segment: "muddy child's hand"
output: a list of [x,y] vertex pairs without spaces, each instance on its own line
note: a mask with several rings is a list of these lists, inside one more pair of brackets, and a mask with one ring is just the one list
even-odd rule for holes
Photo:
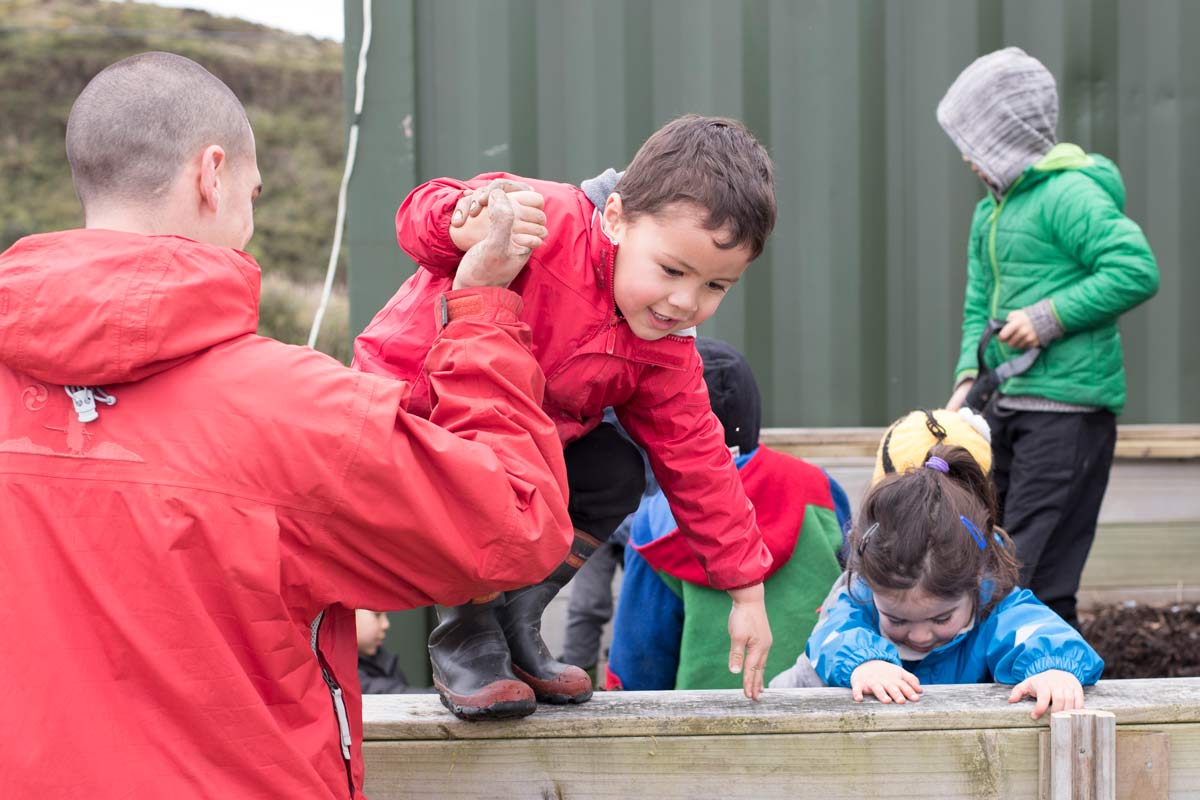
[[509,179],[495,179],[485,187],[464,190],[452,213],[449,234],[456,247],[464,252],[485,239],[490,227],[490,214],[487,209],[492,192],[498,190],[506,194],[512,206],[515,219],[512,232],[515,244],[520,247],[534,248],[540,246],[548,235],[544,210],[544,197],[527,184]]
[[454,278],[453,289],[484,286],[507,287],[525,265],[531,252],[530,247],[519,244],[517,236],[512,233],[515,219],[513,208],[506,194],[496,189],[489,198],[491,223],[487,237],[469,249],[463,257]]

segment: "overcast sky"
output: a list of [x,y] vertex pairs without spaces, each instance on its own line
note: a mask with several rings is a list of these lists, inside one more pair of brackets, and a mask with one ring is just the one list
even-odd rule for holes
[[201,9],[216,15],[237,17],[289,31],[339,41],[343,41],[343,0],[138,0],[164,6]]

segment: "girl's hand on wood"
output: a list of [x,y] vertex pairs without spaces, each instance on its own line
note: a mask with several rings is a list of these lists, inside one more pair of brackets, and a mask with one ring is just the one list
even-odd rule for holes
[[861,664],[851,673],[851,688],[855,702],[862,702],[866,694],[872,694],[882,703],[895,703],[903,704],[909,701],[919,701],[922,690],[919,679],[913,674],[893,663],[880,660],[871,660]]
[[1081,683],[1073,674],[1065,671],[1051,669],[1029,677],[1014,687],[1009,698],[1009,703],[1015,703],[1026,697],[1036,698],[1036,704],[1031,716],[1036,720],[1048,710],[1052,713],[1060,711],[1084,708],[1084,695]]

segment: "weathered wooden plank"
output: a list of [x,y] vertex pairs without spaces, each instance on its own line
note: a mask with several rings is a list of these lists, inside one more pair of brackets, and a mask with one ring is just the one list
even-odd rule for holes
[[[628,798],[738,798],[814,796],[829,800],[869,797],[906,798],[1031,798],[1039,796],[1039,736],[1046,733],[1044,726],[1027,728],[928,731],[838,732],[776,736],[759,735],[534,739],[461,739],[449,741],[372,741],[363,745],[367,768],[366,794],[375,800],[399,798]],[[1166,736],[1169,746],[1155,745],[1153,758],[1167,758],[1170,766],[1143,763],[1143,775],[1119,776],[1118,800],[1200,800],[1200,724],[1164,724],[1118,727],[1119,753],[1127,753],[1129,735]],[[1136,758],[1145,758],[1147,749],[1135,747]],[[1158,787],[1166,775],[1166,795]],[[1148,775],[1155,784],[1138,783]]]
[[[1195,491],[1200,484],[1200,460],[1119,460],[1114,464],[1100,514],[1100,524],[1133,524],[1137,525],[1200,521],[1200,492]],[[868,487],[874,463],[871,458],[822,457],[809,459],[827,470],[843,487],[851,499],[852,508],[856,509]]]
[[[1007,704],[1008,689],[997,685],[927,686],[922,701],[902,706],[881,704],[871,699],[859,705],[850,701],[848,689],[766,690],[759,704],[745,699],[738,690],[662,692],[599,692],[588,704],[572,707],[541,706],[535,715],[522,720],[470,724],[453,718],[432,695],[368,696],[364,698],[364,738],[370,741],[395,740],[521,739],[590,737],[740,735],[1019,728],[1031,726],[1032,703]],[[1200,678],[1104,681],[1086,689],[1087,707],[1114,712],[1122,725],[1169,722],[1173,724],[1200,723]]]
[[1117,800],[1169,800],[1170,735],[1161,731],[1119,730],[1117,741]]
[[1078,594],[1078,605],[1080,609],[1089,609],[1097,606],[1131,602],[1143,605],[1152,605],[1193,604],[1200,603],[1200,583],[1190,586],[1178,583],[1174,586],[1143,586],[1115,587],[1104,589],[1082,589]]
[[1200,585],[1200,518],[1196,522],[1150,525],[1103,525],[1098,532],[1082,577],[1081,585],[1088,589],[1106,589],[1156,586],[1172,588]]
[[992,800],[1035,797],[1037,788],[1037,728],[1002,730],[955,730],[934,732],[813,734],[789,736],[647,737],[368,743],[363,750],[367,761],[366,794],[374,800],[435,797],[451,800],[493,800],[497,798],[651,798],[669,800],[820,797],[824,800],[861,800],[865,797],[908,798],[985,798]]
[[1109,712],[1087,708],[1053,713],[1051,720],[1050,800],[1116,800],[1116,716]]
[[[1118,720],[1118,734],[1136,731],[1151,733],[1165,733],[1169,741],[1167,748],[1168,767],[1167,772],[1167,796],[1172,800],[1200,798],[1200,725],[1188,724],[1175,725],[1161,724],[1122,726]],[[1154,795],[1131,794],[1129,800],[1154,800]]]
[[[769,446],[813,460],[828,457],[850,456],[873,457],[885,429],[872,427],[854,428],[770,428],[762,430],[761,441]],[[1200,458],[1200,425],[1119,425],[1115,456],[1121,459],[1193,459]]]
[[[1126,727],[1118,728],[1116,736],[1116,800],[1169,800],[1170,733],[1160,730],[1144,730]],[[1050,800],[1050,765],[1051,751],[1049,731],[1042,730],[1040,734],[1039,769],[1040,782],[1038,800]],[[1184,731],[1184,726],[1178,726],[1178,730]]]

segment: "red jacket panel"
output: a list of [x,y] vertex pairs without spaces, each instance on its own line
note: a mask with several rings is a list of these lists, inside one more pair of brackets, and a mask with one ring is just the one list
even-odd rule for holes
[[[599,214],[581,190],[564,184],[519,178],[544,195],[549,236],[510,288],[524,299],[522,318],[532,330],[533,351],[548,379],[544,407],[557,426],[564,445],[597,427],[606,406],[613,406],[626,430],[645,450],[680,525],[715,588],[729,589],[760,583],[772,563],[724,440],[723,428],[711,410],[700,361],[691,336],[670,336],[655,342],[639,339],[616,310],[612,286],[616,247],[600,229]],[[483,185],[494,177],[515,177],[496,173],[465,182],[442,178],[418,187],[406,199],[396,215],[399,245],[421,266],[373,320],[355,343],[355,364],[364,370],[396,376],[414,384],[408,410],[421,415],[428,410],[429,391],[422,379],[422,365],[437,329],[428,309],[431,298],[449,289],[462,254],[449,238],[449,218],[463,187]]]
[[[248,255],[183,239],[89,230],[27,237],[0,256],[0,618],[0,705],[15,732],[0,750],[6,797],[345,798],[352,795],[331,693],[321,674],[320,660],[343,691],[352,733],[350,771],[357,798],[363,784],[354,607],[387,610],[446,603],[539,581],[566,556],[571,538],[561,444],[541,405],[545,379],[528,352],[528,330],[517,318],[520,300],[506,289],[469,290],[448,295],[452,320],[434,340],[424,366],[433,405],[426,420],[403,411],[406,384],[351,370],[319,353],[256,336],[259,269]],[[81,423],[62,384],[100,386],[117,401]]]

